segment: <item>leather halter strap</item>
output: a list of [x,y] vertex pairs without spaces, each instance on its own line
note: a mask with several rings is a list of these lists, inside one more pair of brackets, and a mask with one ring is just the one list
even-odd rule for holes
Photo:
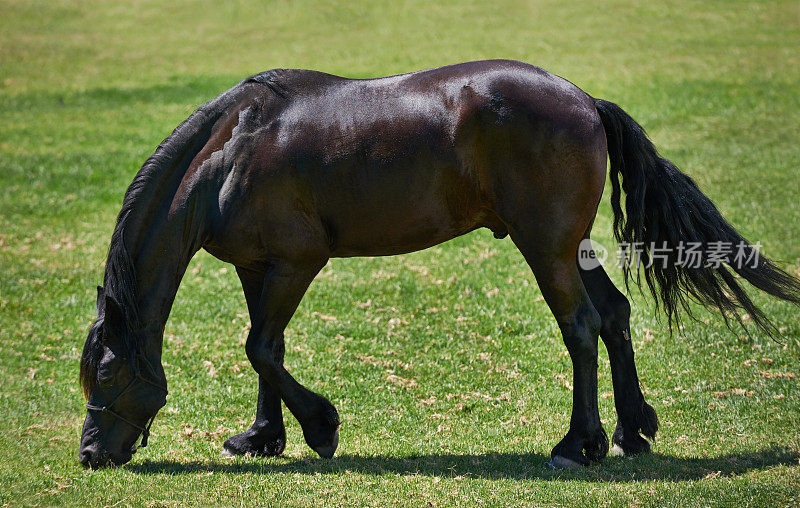
[[146,378],[141,374],[138,361],[141,360],[146,364],[151,373],[155,374],[155,370],[147,359],[142,354],[138,354],[134,366],[134,377],[112,400],[109,404],[103,406],[99,406],[89,403],[86,406],[87,410],[95,411],[108,414],[124,422],[140,431],[142,438],[141,443],[132,447],[131,452],[133,453],[138,449],[147,446],[149,436],[151,427],[156,415],[152,416],[145,426],[138,425],[129,419],[123,416],[113,409],[114,404],[126,393],[135,386],[137,382],[151,385],[168,394],[167,388],[159,383]]

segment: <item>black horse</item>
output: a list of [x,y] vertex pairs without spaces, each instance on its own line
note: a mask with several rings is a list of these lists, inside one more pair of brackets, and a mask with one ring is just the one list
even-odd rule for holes
[[[642,252],[645,281],[671,321],[694,299],[738,320],[746,312],[763,331],[775,328],[743,291],[731,270],[764,292],[800,304],[800,281],[763,258],[730,226],[692,180],[659,155],[639,125],[615,104],[591,97],[569,82],[526,63],[499,60],[472,62],[377,79],[355,80],[307,70],[273,70],[250,77],[200,108],[177,128],[144,164],[127,190],[111,241],[103,287],[98,287],[97,320],[90,329],[81,360],[80,379],[89,402],[78,459],[86,466],[120,465],[130,460],[140,435],[145,446],[153,418],[165,403],[166,381],[160,359],[165,323],[187,264],[200,247],[236,267],[246,298],[252,325],[246,344],[247,356],[260,379],[256,415],[252,428],[225,441],[224,454],[279,455],[286,445],[281,400],[299,421],[307,444],[323,457],[332,457],[338,445],[338,413],[329,400],[303,387],[283,366],[285,329],[309,284],[331,257],[395,255],[427,248],[484,226],[500,238],[509,235],[530,266],[560,328],[574,367],[573,409],[569,431],[552,452],[553,465],[572,466],[602,459],[610,448],[597,407],[597,337],[601,336],[609,352],[618,421],[612,442],[626,455],[647,451],[658,427],[656,414],[640,392],[629,329],[630,304],[600,266],[582,268],[575,258],[582,240],[588,239],[606,178],[607,154],[610,158],[615,235],[621,243],[669,247],[669,263],[652,263],[650,248]],[[743,266],[727,254],[723,264],[680,265],[674,255],[682,242],[725,242],[742,247],[753,262]],[[623,212],[620,191],[626,192]]]

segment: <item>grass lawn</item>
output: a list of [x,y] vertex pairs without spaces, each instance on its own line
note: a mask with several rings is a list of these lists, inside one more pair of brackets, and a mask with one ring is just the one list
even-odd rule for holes
[[[301,382],[331,398],[343,419],[339,451],[332,460],[320,460],[305,444],[298,424],[286,410],[288,445],[281,458],[222,460],[221,443],[252,422],[257,385],[243,348],[248,324],[244,299],[233,269],[201,252],[190,265],[166,328],[163,357],[172,395],[154,423],[151,444],[122,469],[85,471],[76,458],[85,405],[77,383],[79,353],[94,314],[95,286],[101,282],[108,243],[125,188],[160,141],[195,108],[248,75],[274,67],[311,68],[354,77],[370,77],[483,58],[512,58],[534,63],[571,80],[593,95],[617,102],[646,127],[663,153],[697,181],[733,224],[791,272],[800,275],[800,5],[796,0],[761,2],[718,0],[662,2],[464,1],[287,2],[154,2],[0,0],[0,491],[0,505],[432,505],[798,505],[800,495],[800,310],[753,293],[784,333],[781,341],[729,332],[715,315],[699,310],[700,321],[671,336],[646,299],[634,294],[632,326],[643,391],[660,416],[661,432],[649,456],[611,459],[576,471],[552,471],[546,465],[550,450],[567,430],[571,405],[571,364],[554,321],[526,265],[510,241],[482,230],[422,252],[397,257],[332,260],[312,285],[287,331],[287,367]],[[600,415],[609,434],[616,422],[607,356],[600,348]],[[613,250],[607,194],[595,225],[595,239]]]

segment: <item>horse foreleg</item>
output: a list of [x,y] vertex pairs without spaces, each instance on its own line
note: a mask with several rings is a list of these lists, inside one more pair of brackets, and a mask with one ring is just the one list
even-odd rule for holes
[[595,307],[601,315],[602,324],[600,334],[609,354],[616,410],[618,415],[618,421],[612,439],[614,446],[613,453],[631,455],[649,451],[651,446],[648,441],[641,437],[640,432],[652,440],[658,428],[658,418],[653,408],[645,402],[639,383],[632,344],[629,321],[631,308],[628,299],[615,287],[602,267],[598,267],[591,270],[581,270],[581,277]]
[[[231,437],[224,443],[223,455],[238,455],[251,454],[257,456],[273,456],[281,454],[285,448],[286,438],[280,395],[269,384],[263,377],[259,376],[258,381],[258,393],[255,420],[251,427],[246,431]],[[259,303],[265,277],[265,273],[250,270],[237,267],[237,273],[241,281],[247,303],[251,321],[255,321],[258,317]],[[275,360],[283,365],[283,356],[281,353]]]
[[331,457],[337,448],[339,419],[335,407],[325,398],[309,390],[296,381],[283,367],[284,345],[284,331],[309,285],[327,260],[311,262],[292,262],[282,261],[274,262],[265,273],[263,284],[258,303],[254,311],[246,346],[247,356],[259,376],[283,401],[301,425],[306,443],[322,457]]
[[285,448],[286,436],[281,409],[281,401],[280,397],[264,378],[259,375],[259,387],[255,420],[249,429],[226,440],[223,446],[223,456],[244,455],[248,454],[256,456],[273,456],[280,455]]

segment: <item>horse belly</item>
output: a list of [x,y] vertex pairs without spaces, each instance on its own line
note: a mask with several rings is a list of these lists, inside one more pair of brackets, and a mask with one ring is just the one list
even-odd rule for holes
[[478,227],[476,197],[469,184],[460,174],[458,167],[444,160],[407,161],[395,167],[384,168],[380,171],[365,171],[358,181],[338,189],[329,187],[325,189],[325,206],[321,208],[320,213],[331,241],[331,256],[336,257],[393,255],[419,250],[444,242]]

